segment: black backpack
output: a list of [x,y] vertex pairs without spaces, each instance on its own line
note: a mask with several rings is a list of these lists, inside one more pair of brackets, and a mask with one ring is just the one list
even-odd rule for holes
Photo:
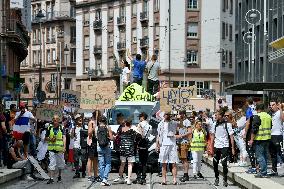
[[88,134],[88,130],[84,128],[83,127],[80,131],[80,142],[81,148],[87,148],[87,142]]
[[108,128],[105,126],[98,126],[97,135],[97,137],[98,143],[100,147],[104,147],[108,146],[109,142]]

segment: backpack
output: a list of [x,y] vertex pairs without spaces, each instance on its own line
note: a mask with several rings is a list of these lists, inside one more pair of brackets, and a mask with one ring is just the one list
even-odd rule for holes
[[98,126],[97,135],[97,137],[98,143],[100,147],[104,147],[108,146],[109,142],[108,128],[105,126]]
[[[227,122],[225,122],[225,129],[227,133],[229,141],[230,141],[229,133],[228,130],[227,126]],[[215,131],[214,133],[215,135],[216,131],[217,126],[222,125],[220,124],[216,125],[215,127]]]
[[84,128],[83,127],[80,131],[80,142],[81,148],[85,148],[83,149],[87,148],[87,142],[88,134],[88,130]]

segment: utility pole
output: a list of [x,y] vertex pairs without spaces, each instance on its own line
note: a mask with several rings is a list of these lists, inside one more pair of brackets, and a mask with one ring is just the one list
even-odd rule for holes
[[263,83],[267,81],[267,41],[268,37],[267,28],[267,0],[264,0],[264,17],[263,15],[264,23],[264,32],[263,49],[263,56],[264,54],[263,61]]
[[168,8],[169,16],[169,29],[168,27],[169,35],[169,55],[168,59],[169,63],[168,68],[169,68],[168,72],[169,71],[168,75],[169,83],[169,87],[171,87],[171,0],[169,0],[169,10]]

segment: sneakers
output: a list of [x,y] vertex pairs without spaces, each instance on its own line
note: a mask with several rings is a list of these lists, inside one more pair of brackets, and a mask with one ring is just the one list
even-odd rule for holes
[[93,182],[93,180],[94,180],[92,176],[89,176],[88,178],[88,182]]
[[224,180],[223,182],[223,186],[226,187],[228,187],[228,182]]
[[192,177],[195,179],[197,179],[197,176],[195,175]]
[[127,185],[131,185],[132,184],[130,179],[128,179],[130,178],[126,179],[126,183]]
[[180,181],[183,182],[189,181],[189,176],[184,176],[180,178]]
[[246,172],[246,173],[251,174],[257,174],[257,172],[256,168],[249,168]]
[[200,173],[198,173],[197,176],[202,179],[204,179],[204,176]]
[[268,175],[263,174],[259,173],[255,175],[255,178],[268,178]]
[[271,169],[270,173],[267,174],[270,176],[278,176],[278,172],[276,172],[272,170]]
[[282,163],[278,163],[277,166],[278,169],[282,168]]
[[102,182],[102,179],[98,176],[96,177],[94,177],[94,181],[97,182]]
[[[123,184],[124,182],[124,181],[123,177],[119,177],[113,181],[116,183]],[[127,182],[128,179],[124,180]]]
[[54,182],[55,181],[51,178],[50,178],[47,183],[48,184],[53,184]]
[[84,171],[82,174],[82,178],[85,178],[86,177],[86,173]]
[[157,175],[158,177],[162,177],[162,173],[160,171]]
[[62,182],[62,180],[61,176],[58,176],[57,182],[60,183],[58,182]]
[[106,181],[102,181],[100,185],[103,186],[111,186],[111,184]]
[[80,178],[80,173],[75,173],[75,176],[74,174],[73,179],[78,178]]
[[215,186],[219,186],[219,178],[216,178],[214,184]]

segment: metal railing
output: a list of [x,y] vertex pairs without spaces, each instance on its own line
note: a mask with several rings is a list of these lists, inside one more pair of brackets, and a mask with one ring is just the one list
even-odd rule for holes
[[126,49],[126,42],[124,41],[120,42],[117,42],[117,48],[118,50],[122,50]]
[[117,25],[125,25],[126,24],[126,20],[124,16],[120,16],[122,17],[117,17]]
[[[73,11],[49,11],[51,12],[47,12],[45,13],[44,11],[44,13],[45,17],[41,19],[44,21],[58,20],[62,19],[73,18],[75,19],[75,15],[71,12]],[[32,17],[32,21],[35,22],[39,22],[39,19],[35,16],[37,15],[33,15]]]
[[141,12],[140,15],[140,21],[147,21],[148,19],[148,12]]
[[96,30],[101,30],[102,28],[102,20],[100,19],[96,20],[93,22],[93,29]]
[[140,47],[148,47],[149,43],[149,38],[147,37],[142,37],[144,38],[140,39]]
[[[276,63],[278,63],[280,58],[284,59],[284,48],[282,48],[278,50],[273,52],[270,52],[268,55],[269,62]],[[284,64],[284,61],[283,62]]]
[[97,45],[93,47],[93,54],[102,54],[102,46]]

